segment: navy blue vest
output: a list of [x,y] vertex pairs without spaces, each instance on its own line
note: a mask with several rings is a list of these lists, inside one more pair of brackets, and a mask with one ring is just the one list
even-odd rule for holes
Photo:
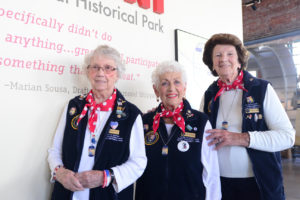
[[[183,115],[186,127],[186,133],[184,137],[179,127],[175,125],[173,126],[169,137],[163,120],[161,117],[158,133],[154,136],[152,126],[153,122],[153,118],[156,112],[160,112],[160,105],[155,112],[149,113],[143,116],[143,119],[145,135],[146,153],[148,160],[147,166],[143,175],[138,179],[136,187],[136,200],[205,200],[205,188],[202,179],[203,166],[201,162],[201,152],[203,132],[208,119],[206,115],[195,110],[192,110],[188,102],[184,99],[184,106]],[[187,151],[183,152],[178,149],[178,145],[183,144],[179,141],[187,141],[189,146]],[[169,139],[167,155],[162,155],[163,140],[166,144]]]
[[[127,161],[129,156],[129,148],[131,129],[137,117],[141,112],[136,106],[125,100],[125,99],[118,90],[115,106],[113,111],[106,123],[97,144],[95,159],[93,170],[102,170],[111,168],[117,165],[120,165]],[[62,156],[64,167],[73,171],[76,172],[78,171],[81,155],[83,153],[89,153],[87,152],[82,152],[88,117],[87,115],[81,120],[78,126],[77,126],[76,122],[86,103],[85,97],[79,96],[73,99],[69,102],[62,148]],[[131,185],[119,193],[116,193],[111,185],[105,188],[99,187],[90,189],[90,200],[98,199],[105,200],[132,200],[133,196],[133,185]],[[73,192],[66,189],[58,182],[56,180],[54,187],[52,198],[54,200],[65,200],[72,199]]]
[[[260,190],[261,198],[263,200],[283,200],[285,199],[283,183],[280,152],[268,152],[247,148],[247,151],[251,160],[256,181]],[[247,71],[244,71],[244,86],[249,92],[243,92],[242,101],[242,132],[255,131],[264,131],[269,130],[264,119],[263,104],[268,83],[269,82],[251,76]],[[217,85],[217,80],[206,90],[205,94],[204,111],[209,117],[213,128],[216,128],[216,121],[219,105],[219,97],[214,102],[214,98],[219,89]]]

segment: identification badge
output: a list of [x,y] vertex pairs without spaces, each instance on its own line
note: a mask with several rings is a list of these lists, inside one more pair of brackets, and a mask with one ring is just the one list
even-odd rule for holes
[[162,149],[162,155],[166,156],[167,154],[168,156],[168,146],[164,145]]
[[95,147],[91,145],[92,146],[89,146],[88,152],[88,156],[91,157],[93,157],[95,154]]
[[222,129],[224,130],[228,130],[228,122],[227,121],[223,121],[222,124]]

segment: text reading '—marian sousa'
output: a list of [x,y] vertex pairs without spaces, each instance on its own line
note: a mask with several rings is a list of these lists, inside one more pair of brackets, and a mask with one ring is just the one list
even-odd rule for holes
[[[84,9],[90,12],[96,13],[108,17],[119,20],[123,22],[135,25],[140,25],[144,28],[148,28],[149,30],[156,31],[162,33],[164,33],[163,29],[163,25],[160,19],[150,19],[147,15],[143,14],[140,16],[136,10],[134,13],[128,13],[124,11],[122,11],[120,5],[115,8],[111,8],[105,5],[100,1],[96,2],[88,0],[74,0],[72,5],[74,5],[78,8]],[[66,4],[72,4],[67,0],[54,0],[57,1],[62,2]]]

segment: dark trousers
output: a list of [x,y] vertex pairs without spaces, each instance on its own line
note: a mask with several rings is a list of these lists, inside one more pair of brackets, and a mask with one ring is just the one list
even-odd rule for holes
[[255,178],[229,178],[221,177],[222,200],[260,200],[260,194],[259,189],[255,180]]

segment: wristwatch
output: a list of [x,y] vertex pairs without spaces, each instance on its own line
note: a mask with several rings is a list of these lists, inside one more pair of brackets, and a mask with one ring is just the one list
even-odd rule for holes
[[109,169],[110,174],[111,178],[111,182],[112,184],[115,179],[115,177],[114,173],[112,169]]

